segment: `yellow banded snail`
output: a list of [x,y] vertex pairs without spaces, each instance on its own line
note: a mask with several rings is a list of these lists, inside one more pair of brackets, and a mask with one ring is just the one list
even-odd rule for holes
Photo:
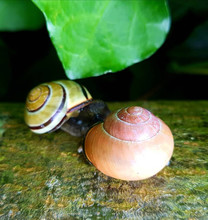
[[125,108],[111,114],[105,119],[104,123],[100,123],[91,128],[85,137],[84,146],[84,152],[88,160],[100,171],[108,176],[124,180],[140,180],[148,178],[156,174],[167,165],[173,153],[174,143],[172,133],[166,124],[147,110],[137,106]]
[[[90,126],[100,120],[103,120],[109,112],[107,107],[104,102],[100,101],[94,101],[92,97],[86,88],[73,81],[67,80],[62,80],[41,84],[30,91],[27,97],[26,101],[26,105],[24,117],[25,117],[25,121],[29,128],[35,133],[42,134],[47,132],[51,132],[61,127],[65,131],[71,134],[76,136],[80,136],[84,135]],[[93,119],[89,117],[88,118],[89,114]]]

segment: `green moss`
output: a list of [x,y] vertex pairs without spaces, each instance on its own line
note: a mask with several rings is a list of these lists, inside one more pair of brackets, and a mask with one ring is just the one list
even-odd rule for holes
[[19,219],[116,219],[208,219],[208,156],[208,102],[171,102],[161,101],[159,102],[108,103],[112,110],[131,105],[140,105],[150,110],[168,124],[173,132],[175,143],[174,153],[169,165],[155,176],[146,180],[129,182],[113,179],[104,175],[87,163],[83,155],[76,153],[80,143],[80,138],[71,137],[60,130],[50,134],[36,135],[29,131],[23,120],[23,104],[4,104],[0,105],[0,155],[0,219],[6,219],[10,218]]
[[0,174],[0,183],[1,185],[9,183],[13,183],[14,175],[12,171],[10,170],[6,170],[1,173]]

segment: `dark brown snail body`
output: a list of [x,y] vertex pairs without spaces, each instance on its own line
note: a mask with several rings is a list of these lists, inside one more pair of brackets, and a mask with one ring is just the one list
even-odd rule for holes
[[173,137],[171,131],[165,123],[150,112],[140,107],[135,106],[133,107],[125,108],[109,115],[104,122],[93,127],[87,134],[85,139],[84,148],[85,154],[88,159],[98,170],[111,177],[124,180],[139,180],[149,178],[157,173],[166,166],[172,156],[174,145]]

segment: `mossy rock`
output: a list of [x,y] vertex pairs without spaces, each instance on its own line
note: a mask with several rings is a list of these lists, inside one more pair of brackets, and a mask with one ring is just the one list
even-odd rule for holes
[[23,104],[0,104],[0,219],[125,219],[208,219],[208,102],[177,102],[159,101],[153,102],[109,103],[110,110],[114,110],[124,106],[138,105],[148,109],[167,123],[174,134],[175,146],[174,153],[169,165],[153,177],[142,181],[122,181],[105,176],[94,167],[88,164],[83,155],[76,152],[80,144],[80,139],[71,136],[61,131],[42,135],[32,134],[24,123],[23,116]]

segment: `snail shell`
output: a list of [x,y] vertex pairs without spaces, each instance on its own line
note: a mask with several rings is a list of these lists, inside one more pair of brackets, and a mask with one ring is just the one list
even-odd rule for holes
[[124,180],[140,180],[148,178],[154,175],[166,166],[172,156],[174,145],[173,137],[171,132],[167,125],[161,120],[145,109],[137,106],[125,108],[109,115],[104,122],[93,127],[86,135],[84,146],[84,152],[89,161],[99,170],[108,176]]
[[59,80],[61,81],[56,81],[42,84],[36,87],[30,91],[26,100],[26,105],[24,117],[26,123],[33,132],[40,134],[53,131],[57,129],[67,120],[79,109],[88,104],[92,98],[90,94],[86,88],[73,81],[67,80]]

